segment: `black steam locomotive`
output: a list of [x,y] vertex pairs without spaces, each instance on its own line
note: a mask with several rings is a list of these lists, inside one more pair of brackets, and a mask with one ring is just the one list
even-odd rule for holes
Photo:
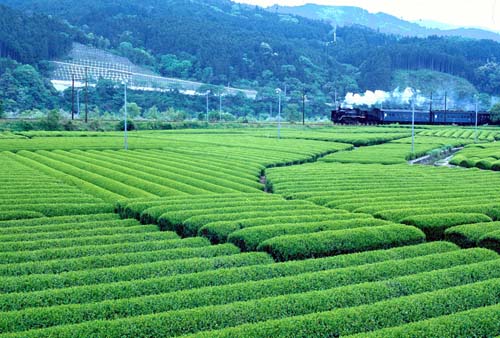
[[[339,108],[331,112],[331,119],[333,123],[348,124],[383,124],[398,123],[407,124],[412,122],[412,110],[392,109],[383,110],[376,108],[369,109],[369,110],[357,108]],[[438,124],[475,125],[476,113],[472,111],[436,110],[427,110],[429,111],[416,110],[414,116],[414,120],[416,124]],[[490,117],[488,112],[479,112],[477,115],[477,121],[479,125],[490,124]]]

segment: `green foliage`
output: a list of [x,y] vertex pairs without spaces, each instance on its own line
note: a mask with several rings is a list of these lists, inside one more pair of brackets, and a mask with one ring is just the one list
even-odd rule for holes
[[[2,98],[2,106],[4,111],[9,112],[13,112],[35,108],[44,109],[53,109],[57,104],[57,100],[56,93],[51,84],[47,82],[37,70],[33,66],[14,63],[4,70],[0,70],[0,98]],[[49,125],[44,128],[52,127]],[[50,131],[55,129],[46,129]]]
[[[128,102],[127,105],[127,115],[129,119],[133,119],[137,118],[141,116],[142,109],[137,103],[133,102]],[[123,106],[120,110],[120,112],[119,112],[121,116],[124,116],[125,112],[125,107]]]
[[121,42],[118,47],[118,51],[119,51],[121,55],[127,58],[131,61],[136,64],[142,65],[146,65],[150,66],[154,64],[155,60],[153,56],[151,56],[148,52],[141,48],[134,48],[130,42]]
[[[132,120],[127,120],[127,131],[131,131],[136,129],[136,126],[134,121]],[[124,131],[125,127],[125,122],[126,121],[122,120],[116,125],[116,130],[119,131]]]
[[499,253],[500,253],[500,230],[496,231],[488,232],[479,239],[478,245],[489,249],[494,250]]
[[313,234],[286,235],[273,238],[262,242],[257,249],[268,252],[276,259],[281,261],[292,259],[300,259],[318,257],[385,248],[396,246],[414,244],[425,241],[425,235],[419,230],[413,227],[407,227],[399,225],[385,225],[381,226],[358,228],[346,230],[330,231],[325,231]]
[[428,240],[440,240],[444,239],[444,234],[445,230],[453,226],[464,224],[486,222],[491,221],[491,218],[483,214],[475,213],[441,213],[443,214],[427,215],[417,215],[408,217],[402,220],[402,223],[415,226],[422,230],[426,235]]
[[498,103],[491,107],[490,112],[490,117],[492,121],[492,122],[497,123],[500,121],[500,103]]
[[[427,290],[427,292],[406,295],[398,283],[390,284],[383,283],[379,284],[355,286],[265,299],[218,306],[209,306],[198,309],[173,311],[109,321],[94,321],[72,326],[60,326],[37,331],[38,337],[61,335],[70,332],[75,335],[85,336],[91,333],[102,332],[114,335],[125,332],[135,336],[144,335],[176,336],[195,332],[197,336],[210,337],[263,337],[278,332],[283,336],[299,336],[304,337],[317,336],[328,337],[333,334],[338,336],[384,328],[480,307],[497,303],[499,299],[498,293],[499,287],[499,278],[476,282],[472,279],[470,284],[460,285],[461,278],[455,275],[454,279],[458,286],[439,289],[439,285],[444,282],[434,275],[421,284],[410,279],[402,283],[410,288]],[[35,336],[33,331],[28,332],[28,336]],[[365,297],[370,300],[364,306]]]
[[500,305],[483,306],[475,309],[438,317],[396,327],[366,332],[358,335],[348,336],[351,338],[363,338],[406,337],[419,335],[431,338],[455,338],[460,337],[465,338],[473,336],[486,336],[500,334]]
[[0,99],[0,119],[5,117],[5,113],[4,104],[2,99]]
[[481,223],[469,224],[461,225],[449,228],[445,232],[445,239],[449,241],[453,242],[462,247],[471,247],[476,246],[481,238],[486,235],[493,232],[500,230],[500,222],[490,222],[488,223]]
[[[66,23],[51,16],[44,15],[38,12],[34,15],[28,15],[20,11],[15,10],[0,4],[0,30],[2,37],[0,57],[8,57],[23,63],[35,63],[64,55],[70,48],[73,40],[77,34],[77,30]],[[0,67],[0,73],[4,72]]]
[[[98,245],[89,243],[76,247],[50,248],[46,248],[38,250],[10,252],[0,254],[6,263],[15,264],[19,264],[33,262],[38,262],[48,260],[69,260],[102,255],[107,256],[118,254],[122,254],[159,251],[167,251],[188,248],[194,248],[205,247],[210,244],[206,239],[197,238],[180,239],[170,232],[169,234],[158,240],[153,240],[134,242],[122,242]],[[127,236],[122,238],[127,241]]]
[[[274,278],[261,281],[234,284],[223,286],[190,290],[97,303],[67,306],[60,306],[44,309],[29,309],[5,315],[0,322],[0,326],[3,332],[31,329],[36,322],[37,328],[82,322],[91,316],[93,320],[125,317],[158,312],[174,311],[173,315],[179,316],[177,324],[177,334],[202,330],[210,319],[220,323],[224,326],[232,322],[237,323],[245,322],[252,312],[257,321],[276,317],[268,312],[270,308],[281,309],[275,313],[292,315],[308,312],[310,308],[322,309],[325,299],[337,299],[337,307],[353,306],[361,303],[370,303],[414,293],[429,291],[486,280],[500,276],[499,261],[488,262],[495,254],[477,252],[468,261],[469,265],[461,265],[456,254],[445,254],[413,259],[375,264],[379,270],[385,270],[386,274],[375,273],[371,283],[350,286],[374,271],[375,266],[364,267],[369,270],[361,272],[360,268],[352,268],[351,278],[347,277],[348,269],[329,270],[317,273],[309,273],[296,276]],[[205,318],[196,318],[196,328],[186,324],[187,314],[196,316],[195,311],[204,313],[208,310],[215,310]],[[431,272],[421,273],[443,265],[442,262],[435,265],[429,259],[448,261],[447,269]],[[230,309],[235,312],[222,323],[216,313],[230,313]],[[295,303],[295,310],[285,310],[286,305]],[[390,291],[386,290],[388,285],[399,285]],[[366,298],[359,298],[360,293],[367,294]],[[395,264],[391,270],[387,269],[390,263]],[[291,294],[286,298],[280,296],[284,294]],[[311,295],[317,295],[316,300],[312,299]],[[203,306],[211,306],[207,308],[195,309]],[[171,317],[166,317],[168,324]],[[482,263],[469,264],[482,261],[486,261]],[[235,319],[238,314],[241,320]],[[463,274],[470,277],[464,279]],[[179,329],[183,323],[185,328]]]
[[23,219],[29,219],[42,217],[45,215],[40,212],[32,211],[14,210],[16,211],[4,211],[0,212],[0,221],[16,220]]
[[[120,267],[65,272],[59,274],[27,275],[15,277],[0,277],[0,288],[2,292],[21,292],[41,290],[51,288],[63,288],[75,286],[135,280],[144,278],[145,273],[158,276],[170,276],[178,274],[199,272],[217,269],[260,264],[271,263],[272,259],[267,254],[261,253],[246,253],[234,255],[209,258],[195,258],[180,260],[163,261],[128,265]],[[164,239],[171,237],[176,234],[171,233],[164,235]],[[162,236],[155,236],[159,238]]]
[[286,121],[291,122],[297,122],[301,120],[301,111],[299,111],[299,105],[294,103],[289,103],[291,104],[287,104],[283,110],[283,114]]
[[[0,303],[3,309],[11,311],[32,307],[96,302],[98,301],[154,295],[160,290],[164,293],[191,290],[198,288],[223,286],[252,281],[263,281],[283,277],[292,277],[299,274],[318,272],[326,270],[342,269],[345,274],[349,274],[349,267],[362,266],[366,264],[380,263],[389,261],[393,262],[421,256],[458,251],[458,246],[448,242],[435,242],[413,246],[330,257],[312,260],[265,264],[183,274],[163,277],[159,276],[150,276],[137,280],[95,285],[86,285],[63,289],[49,289],[35,292],[6,294],[0,295]],[[193,238],[175,242],[189,243],[200,242],[201,238]],[[209,245],[206,241],[203,246]],[[156,250],[152,246],[150,250]],[[381,265],[373,265],[377,268]]]
[[[58,260],[53,260],[46,262],[35,261],[22,263],[3,264],[0,270],[0,276],[20,276],[30,274],[54,274],[71,271],[117,267],[135,264],[169,261],[196,258],[207,258],[234,255],[239,253],[238,248],[230,244],[221,244],[223,245],[195,248],[182,248],[176,249],[158,250],[146,252],[123,253],[104,255],[79,257],[72,259],[65,258]],[[96,232],[94,236],[99,236],[100,232]],[[139,228],[146,229],[144,226]]]
[[[204,332],[202,337],[265,337],[277,332],[283,336],[306,337],[314,336],[319,337],[346,336],[350,334],[361,333],[425,320],[458,312],[489,306],[496,309],[497,297],[491,298],[490,292],[499,288],[498,278],[486,281],[393,299],[371,304],[317,313],[261,323],[243,325],[218,331]],[[491,324],[486,327],[498,327],[498,325]],[[107,329],[112,329],[108,325]]]

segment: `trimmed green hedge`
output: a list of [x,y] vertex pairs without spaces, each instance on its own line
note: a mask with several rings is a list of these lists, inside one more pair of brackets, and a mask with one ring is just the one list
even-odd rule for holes
[[240,199],[238,200],[232,199],[219,203],[213,201],[200,203],[192,202],[193,203],[168,204],[162,205],[144,210],[140,216],[140,221],[144,224],[157,223],[160,216],[162,217],[167,229],[171,229],[176,225],[180,224],[188,218],[194,216],[219,212],[225,214],[264,209],[265,210],[273,207],[278,208],[282,208],[286,207],[293,208],[296,206],[310,205],[313,209],[318,207],[304,201],[287,201],[282,199],[270,198],[253,198],[251,199]]
[[[369,289],[361,290],[357,287],[346,288],[269,298],[255,301],[241,302],[220,306],[210,306],[189,310],[173,311],[106,321],[93,321],[84,323],[23,332],[28,337],[77,336],[81,337],[97,335],[139,337],[170,337],[195,332],[197,337],[268,337],[278,335],[285,337],[334,337],[384,328],[490,305],[500,302],[500,278],[485,281],[406,296],[398,284],[382,287],[379,292],[385,294],[392,291],[395,298],[378,302],[377,291]],[[360,305],[371,296],[376,303]],[[434,290],[431,283],[426,290]]]
[[480,213],[485,214],[495,220],[500,216],[500,211],[498,204],[476,205],[464,205],[456,206],[456,203],[454,206],[446,207],[426,207],[422,208],[418,207],[412,208],[402,208],[400,209],[396,208],[379,211],[374,213],[374,217],[388,220],[396,222],[399,222],[405,218],[416,215],[426,215],[446,213]]
[[336,210],[332,210],[331,213],[318,213],[316,212],[312,215],[284,216],[251,218],[247,219],[241,219],[234,221],[217,221],[206,224],[199,229],[198,235],[209,238],[212,243],[222,243],[227,241],[230,234],[241,229],[260,226],[276,226],[282,224],[287,224],[291,226],[299,225],[307,225],[320,222],[334,222],[344,220],[353,220],[358,219],[364,221],[368,219],[373,220],[372,215],[364,214],[350,213],[345,211],[339,212]]
[[115,220],[118,220],[118,215],[111,213],[95,213],[97,214],[80,215],[64,216],[46,217],[33,219],[29,219],[6,221],[0,221],[0,231],[9,233],[9,227],[21,227],[48,226],[52,225],[69,223],[92,222]]
[[197,258],[162,261],[150,263],[135,264],[119,267],[74,271],[57,274],[40,274],[15,277],[0,277],[0,292],[6,293],[11,292],[23,292],[41,290],[53,288],[62,288],[81,285],[85,285],[141,279],[156,276],[167,276],[177,274],[191,273],[226,268],[271,263],[273,259],[264,253],[245,253],[233,255],[210,258]]
[[28,206],[27,210],[4,211],[0,211],[0,221],[19,220],[23,219],[27,219],[40,218],[46,216],[40,212],[34,211],[29,211],[30,208]]
[[[131,297],[138,297],[155,294],[159,292],[165,293],[204,287],[228,285],[235,283],[264,280],[334,269],[343,269],[347,281],[354,281],[351,267],[362,266],[359,271],[364,271],[364,267],[371,267],[370,271],[374,271],[376,276],[383,278],[384,270],[380,276],[381,263],[391,261],[391,266],[397,261],[420,257],[424,259],[430,255],[443,254],[450,253],[450,257],[458,257],[460,262],[465,257],[470,257],[454,244],[447,242],[433,242],[428,243],[385,250],[381,250],[300,261],[295,261],[229,268],[162,277],[158,276],[146,276],[142,279],[89,285],[75,286],[67,288],[19,293],[0,294],[0,307],[6,311],[18,310],[30,307],[50,306],[75,303],[86,303],[98,301]],[[433,259],[430,265],[435,268],[438,260]],[[450,258],[444,262],[443,267],[449,267]],[[366,281],[367,275],[361,273],[360,277]],[[491,258],[496,257],[490,251]],[[404,265],[411,269],[412,265]]]
[[[238,246],[243,250],[248,251],[256,250],[260,243],[271,238],[284,235],[289,235],[311,233],[326,231],[341,230],[372,226],[378,226],[390,224],[389,222],[377,219],[352,219],[350,220],[337,220],[317,222],[307,223],[289,223],[273,225],[251,227],[242,229],[231,233],[227,238],[228,241]],[[218,233],[220,227],[211,228],[207,225],[201,229],[201,234],[214,242],[213,237],[219,239],[223,235]]]
[[67,173],[70,171],[65,172],[59,168],[57,170],[50,167],[50,163],[40,161],[41,156],[34,153],[21,151],[16,155],[9,153],[1,153],[4,154],[8,154],[9,157],[26,165],[49,175],[69,184],[76,186],[82,190],[109,202],[113,202],[118,198],[126,196],[114,193],[105,189],[105,188],[95,185],[83,179],[79,175],[73,176]]
[[[276,310],[279,316],[286,315],[288,311],[293,315],[309,312],[313,309],[323,310],[330,309],[329,300],[339,307],[355,306],[375,302],[386,299],[457,286],[500,277],[500,259],[467,265],[461,265],[499,256],[490,253],[469,251],[469,256],[461,263],[459,256],[450,254],[434,255],[413,259],[375,264],[364,269],[356,268],[351,272],[346,269],[334,270],[255,282],[245,282],[226,286],[198,289],[102,302],[30,309],[20,311],[3,313],[0,319],[0,332],[19,331],[75,323],[92,320],[106,320],[161,312],[193,309],[192,316],[202,320],[195,325],[206,325],[212,321],[216,323],[223,314],[230,313],[234,321],[238,324],[248,318],[263,320],[277,317],[269,314],[269,310]],[[166,318],[165,325],[171,325],[168,319],[177,318],[176,327],[185,324],[190,329],[189,311],[181,311]],[[205,316],[200,316],[207,308],[194,309],[205,306],[212,311]],[[434,271],[430,270],[453,266],[457,267]],[[373,276],[374,269],[380,270]],[[444,266],[442,260],[450,264]],[[356,284],[367,281],[372,283]]]
[[149,230],[151,226],[147,226],[141,225],[135,220],[128,219],[124,220],[120,220],[115,218],[110,218],[109,220],[89,221],[84,221],[72,223],[59,223],[40,225],[28,226],[30,225],[20,226],[14,226],[2,228],[0,224],[0,236],[12,236],[19,235],[17,236],[32,235],[49,236],[49,234],[53,234],[54,236],[63,235],[64,232],[81,234],[89,230],[98,232],[101,231],[105,232],[115,228],[118,231],[125,232],[125,229],[130,229],[131,232],[141,231],[137,228],[142,227]]
[[28,262],[24,263],[0,264],[0,276],[18,276],[32,274],[54,274],[71,271],[75,271],[87,269],[95,269],[124,266],[132,264],[148,263],[160,261],[174,260],[194,258],[204,258],[233,255],[238,254],[240,251],[237,247],[231,244],[224,244],[220,245],[197,248],[185,248],[166,250],[114,254],[108,255],[91,256],[68,259]]
[[423,231],[426,235],[428,240],[440,240],[444,239],[444,234],[445,230],[453,226],[465,224],[485,222],[492,221],[490,217],[479,213],[445,213],[441,214],[421,215],[416,215],[404,218],[401,222],[402,223],[415,226]]
[[396,338],[411,337],[442,338],[459,338],[482,337],[493,337],[500,334],[500,304],[496,304],[475,309],[438,317],[395,327],[378,330],[355,335],[345,336],[347,338],[381,338],[392,337]]
[[25,212],[27,210],[37,212],[49,217],[53,216],[76,215],[90,214],[103,213],[108,213],[113,211],[113,204],[103,203],[75,204],[57,203],[59,204],[26,204],[18,206],[0,206],[0,213],[4,212],[19,211]]
[[[329,215],[332,212],[326,208],[316,209],[308,205],[299,206],[294,206],[286,205],[288,206],[270,208],[269,210],[262,208],[261,210],[253,211],[244,211],[237,213],[224,214],[220,213],[208,214],[194,216],[187,219],[181,224],[176,225],[174,229],[178,233],[184,236],[195,236],[203,226],[209,223],[220,221],[236,221],[243,219],[266,217],[275,216],[273,217],[303,215],[309,213]],[[160,226],[163,230],[163,224],[164,220],[162,215],[159,220]]]
[[136,234],[123,234],[103,236],[95,236],[71,238],[54,239],[30,241],[21,241],[0,243],[0,252],[15,251],[27,251],[45,249],[71,247],[89,245],[102,245],[126,242],[141,242],[149,240],[169,240],[178,238],[177,234],[170,232],[157,232],[140,233]]
[[[58,230],[54,231],[34,232],[6,234],[0,234],[0,242],[29,241],[51,240],[60,239],[67,239],[83,237],[118,235],[122,234],[126,235],[130,234],[147,233],[159,232],[158,227],[151,225],[147,226],[138,224],[137,220],[124,220],[107,223],[105,228],[102,223],[87,223],[88,226],[94,225],[94,228],[81,229],[63,228],[57,224]],[[101,225],[101,227],[95,227],[97,225]]]
[[277,260],[281,261],[285,260],[327,256],[353,252],[386,248],[397,246],[420,243],[425,241],[425,234],[420,230],[416,228],[407,226],[394,224],[384,226],[359,228],[347,230],[331,231],[323,231],[318,233],[294,235],[288,235],[272,238],[263,242],[258,246],[258,250],[262,250],[268,252]]
[[490,222],[488,223],[483,223],[469,224],[457,226],[450,228],[445,231],[445,236],[446,240],[453,242],[457,244],[462,247],[466,248],[476,246],[481,238],[486,234],[500,230],[500,222]]
[[488,233],[480,238],[478,245],[482,247],[485,247],[494,250],[499,253],[500,253],[500,230]]
[[52,248],[28,251],[22,251],[0,252],[0,261],[6,264],[50,260],[79,258],[89,256],[103,255],[123,253],[130,253],[152,251],[167,250],[183,248],[191,248],[208,246],[211,244],[204,238],[197,237],[195,238],[188,238],[184,239],[176,238],[168,240],[145,241],[139,242],[125,242],[103,245],[87,245],[74,247],[58,248]]
[[[396,326],[492,305],[496,305],[500,300],[500,279],[497,278],[481,282],[429,292],[406,296],[370,304],[280,319],[243,325],[216,331],[197,332],[196,337],[269,337],[273,336],[288,337],[336,337]],[[74,332],[89,332],[90,328],[120,332],[135,333],[139,335],[166,333],[169,328],[159,329],[164,326],[161,320],[168,316],[159,314],[155,316],[145,316],[140,319],[119,320],[107,323],[95,322],[93,327],[91,323],[87,325],[62,327],[59,331],[55,327],[53,332],[70,332],[70,328],[87,330]],[[47,336],[51,330],[41,331]],[[216,329],[216,323],[212,323],[211,329]],[[337,301],[333,301],[333,306],[338,305]]]

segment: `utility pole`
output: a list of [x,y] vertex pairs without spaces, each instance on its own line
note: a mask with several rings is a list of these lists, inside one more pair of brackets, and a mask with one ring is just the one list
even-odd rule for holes
[[124,149],[127,150],[128,150],[128,137],[127,132],[128,134],[127,115],[127,84],[126,79],[124,82],[123,80],[124,88]]
[[73,73],[72,76],[72,101],[71,116],[73,121],[74,119],[74,113],[75,111],[74,106],[75,82],[75,77]]
[[477,143],[478,135],[478,97],[479,96],[475,95],[475,130],[474,143]]
[[411,153],[414,154],[415,135],[415,131],[414,127],[415,121],[415,99],[413,96],[412,101],[412,138],[411,149]]
[[219,117],[221,123],[222,121],[222,93],[220,89],[219,88],[219,93],[218,91],[219,97]]
[[306,95],[306,91],[304,90],[302,94],[303,94],[302,97],[302,124],[304,127],[305,123],[305,105]]
[[206,121],[208,124],[209,120],[209,91],[207,91],[206,94]]
[[278,94],[278,139],[280,139],[281,120],[281,96],[282,90],[279,88],[276,89],[276,94]]
[[[81,90],[79,89],[77,89],[77,115],[80,116],[80,105],[79,94]],[[72,118],[73,120],[73,115]]]
[[85,67],[85,123],[89,122],[88,121],[88,67]]
[[445,92],[444,101],[444,123],[446,123],[447,111],[447,92]]
[[433,110],[433,93],[431,90],[430,97],[429,116],[429,123],[433,124],[434,115]]

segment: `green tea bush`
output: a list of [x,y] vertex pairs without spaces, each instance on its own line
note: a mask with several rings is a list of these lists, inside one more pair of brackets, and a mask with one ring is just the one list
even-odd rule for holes
[[425,241],[425,234],[417,228],[400,225],[385,225],[384,226],[357,228],[356,229],[333,231],[324,231],[317,233],[310,234],[288,235],[272,238],[263,242],[258,246],[258,250],[262,250],[268,252],[277,260],[304,259],[304,258],[328,256],[368,250],[372,250],[419,243]]
[[420,229],[426,234],[427,240],[440,240],[444,239],[444,234],[445,230],[453,226],[465,224],[485,222],[492,221],[491,218],[483,214],[477,213],[439,213],[441,214],[423,215],[416,215],[404,218],[401,222],[402,223],[414,226]]
[[462,247],[466,248],[476,246],[479,240],[486,234],[500,230],[500,222],[490,222],[488,223],[481,223],[461,225],[450,228],[445,231],[445,239],[449,241],[453,242]]
[[500,253],[500,229],[499,231],[495,231],[487,233],[487,234],[482,236],[479,240],[478,245],[482,247],[488,248]]
[[[377,302],[376,291],[360,292],[356,288],[294,295],[266,299],[259,301],[242,302],[223,306],[211,306],[190,310],[173,311],[107,321],[98,320],[84,323],[23,332],[24,337],[45,337],[70,335],[77,336],[84,336],[104,334],[111,336],[156,336],[169,337],[196,332],[196,337],[268,337],[277,333],[284,337],[328,337],[352,334],[395,326],[486,306],[496,305],[500,300],[500,278],[485,281],[406,296],[396,297],[401,294],[401,289],[395,285],[395,298]],[[362,305],[364,298],[375,297],[375,303]],[[380,291],[384,293],[391,289],[386,287]]]
[[[228,235],[228,241],[238,246],[243,250],[248,251],[256,250],[260,243],[271,238],[286,235],[291,235],[329,231],[350,229],[371,226],[378,226],[390,224],[389,222],[383,220],[373,219],[349,219],[347,220],[337,220],[306,223],[289,223],[273,225],[250,227],[235,231]],[[203,232],[207,230],[208,226],[201,228],[201,233],[213,241],[210,236],[217,236],[210,233]],[[210,229],[213,234],[220,229]]]
[[166,276],[178,274],[199,272],[203,271],[233,267],[270,263],[272,262],[272,258],[263,253],[245,253],[240,254],[210,258],[195,258],[180,260],[172,260],[138,264],[134,264],[121,267],[116,267],[65,272],[57,274],[41,274],[13,277],[0,277],[0,292],[6,293],[11,292],[21,292],[41,290],[53,288],[62,288],[74,286],[116,282],[120,281],[142,279],[148,276]]
[[[385,250],[379,250],[307,260],[278,263],[266,263],[258,265],[245,266],[214,270],[163,276],[145,276],[141,279],[97,284],[83,285],[57,289],[0,294],[0,307],[6,311],[20,310],[25,308],[60,305],[65,304],[88,303],[97,301],[144,296],[148,295],[200,288],[263,280],[336,269],[342,269],[348,281],[354,282],[351,268],[360,266],[360,272],[370,265],[370,271],[381,272],[379,276],[383,277],[386,272],[379,264],[391,261],[391,266],[396,261],[422,257],[433,256],[448,253],[452,254],[448,259],[441,261],[433,259],[430,268],[437,268],[436,264],[440,263],[444,267],[450,267],[453,257],[457,258],[456,262],[460,264],[462,259],[471,257],[451,242],[434,242]],[[486,260],[488,256],[494,259],[494,254],[478,255]],[[360,275],[361,279],[366,280],[368,275]],[[457,257],[453,253],[460,253]],[[408,269],[411,265],[405,264]]]
[[[233,312],[229,317],[237,324],[248,320],[264,320],[277,317],[268,310],[273,309],[281,316],[309,313],[313,309],[322,310],[331,308],[329,300],[337,307],[346,307],[372,303],[382,300],[457,286],[500,277],[500,259],[478,263],[451,267],[457,264],[465,264],[452,255],[445,254],[413,259],[375,264],[387,273],[372,275],[367,279],[368,283],[358,283],[369,271],[373,272],[376,266],[367,266],[360,275],[360,269],[353,268],[350,278],[345,278],[348,269],[332,270],[253,282],[246,282],[224,286],[198,289],[93,303],[58,306],[42,309],[28,309],[16,312],[5,313],[0,320],[0,328],[2,332],[19,331],[65,324],[72,324],[90,320],[113,319],[170,311],[178,311],[165,319],[167,323],[178,314],[177,326],[190,319],[186,314],[192,313],[195,318],[206,311],[206,307],[212,311],[204,318],[195,325],[207,325],[211,319],[217,322],[222,315]],[[490,259],[496,255],[481,254],[469,252],[471,256],[465,261],[474,262],[482,258]],[[432,258],[438,261],[443,259],[449,262],[450,268],[432,271],[432,267],[442,267],[442,263],[432,266]],[[195,311],[179,311],[191,308]],[[392,264],[392,269],[386,268]],[[188,331],[190,325],[185,325]]]

